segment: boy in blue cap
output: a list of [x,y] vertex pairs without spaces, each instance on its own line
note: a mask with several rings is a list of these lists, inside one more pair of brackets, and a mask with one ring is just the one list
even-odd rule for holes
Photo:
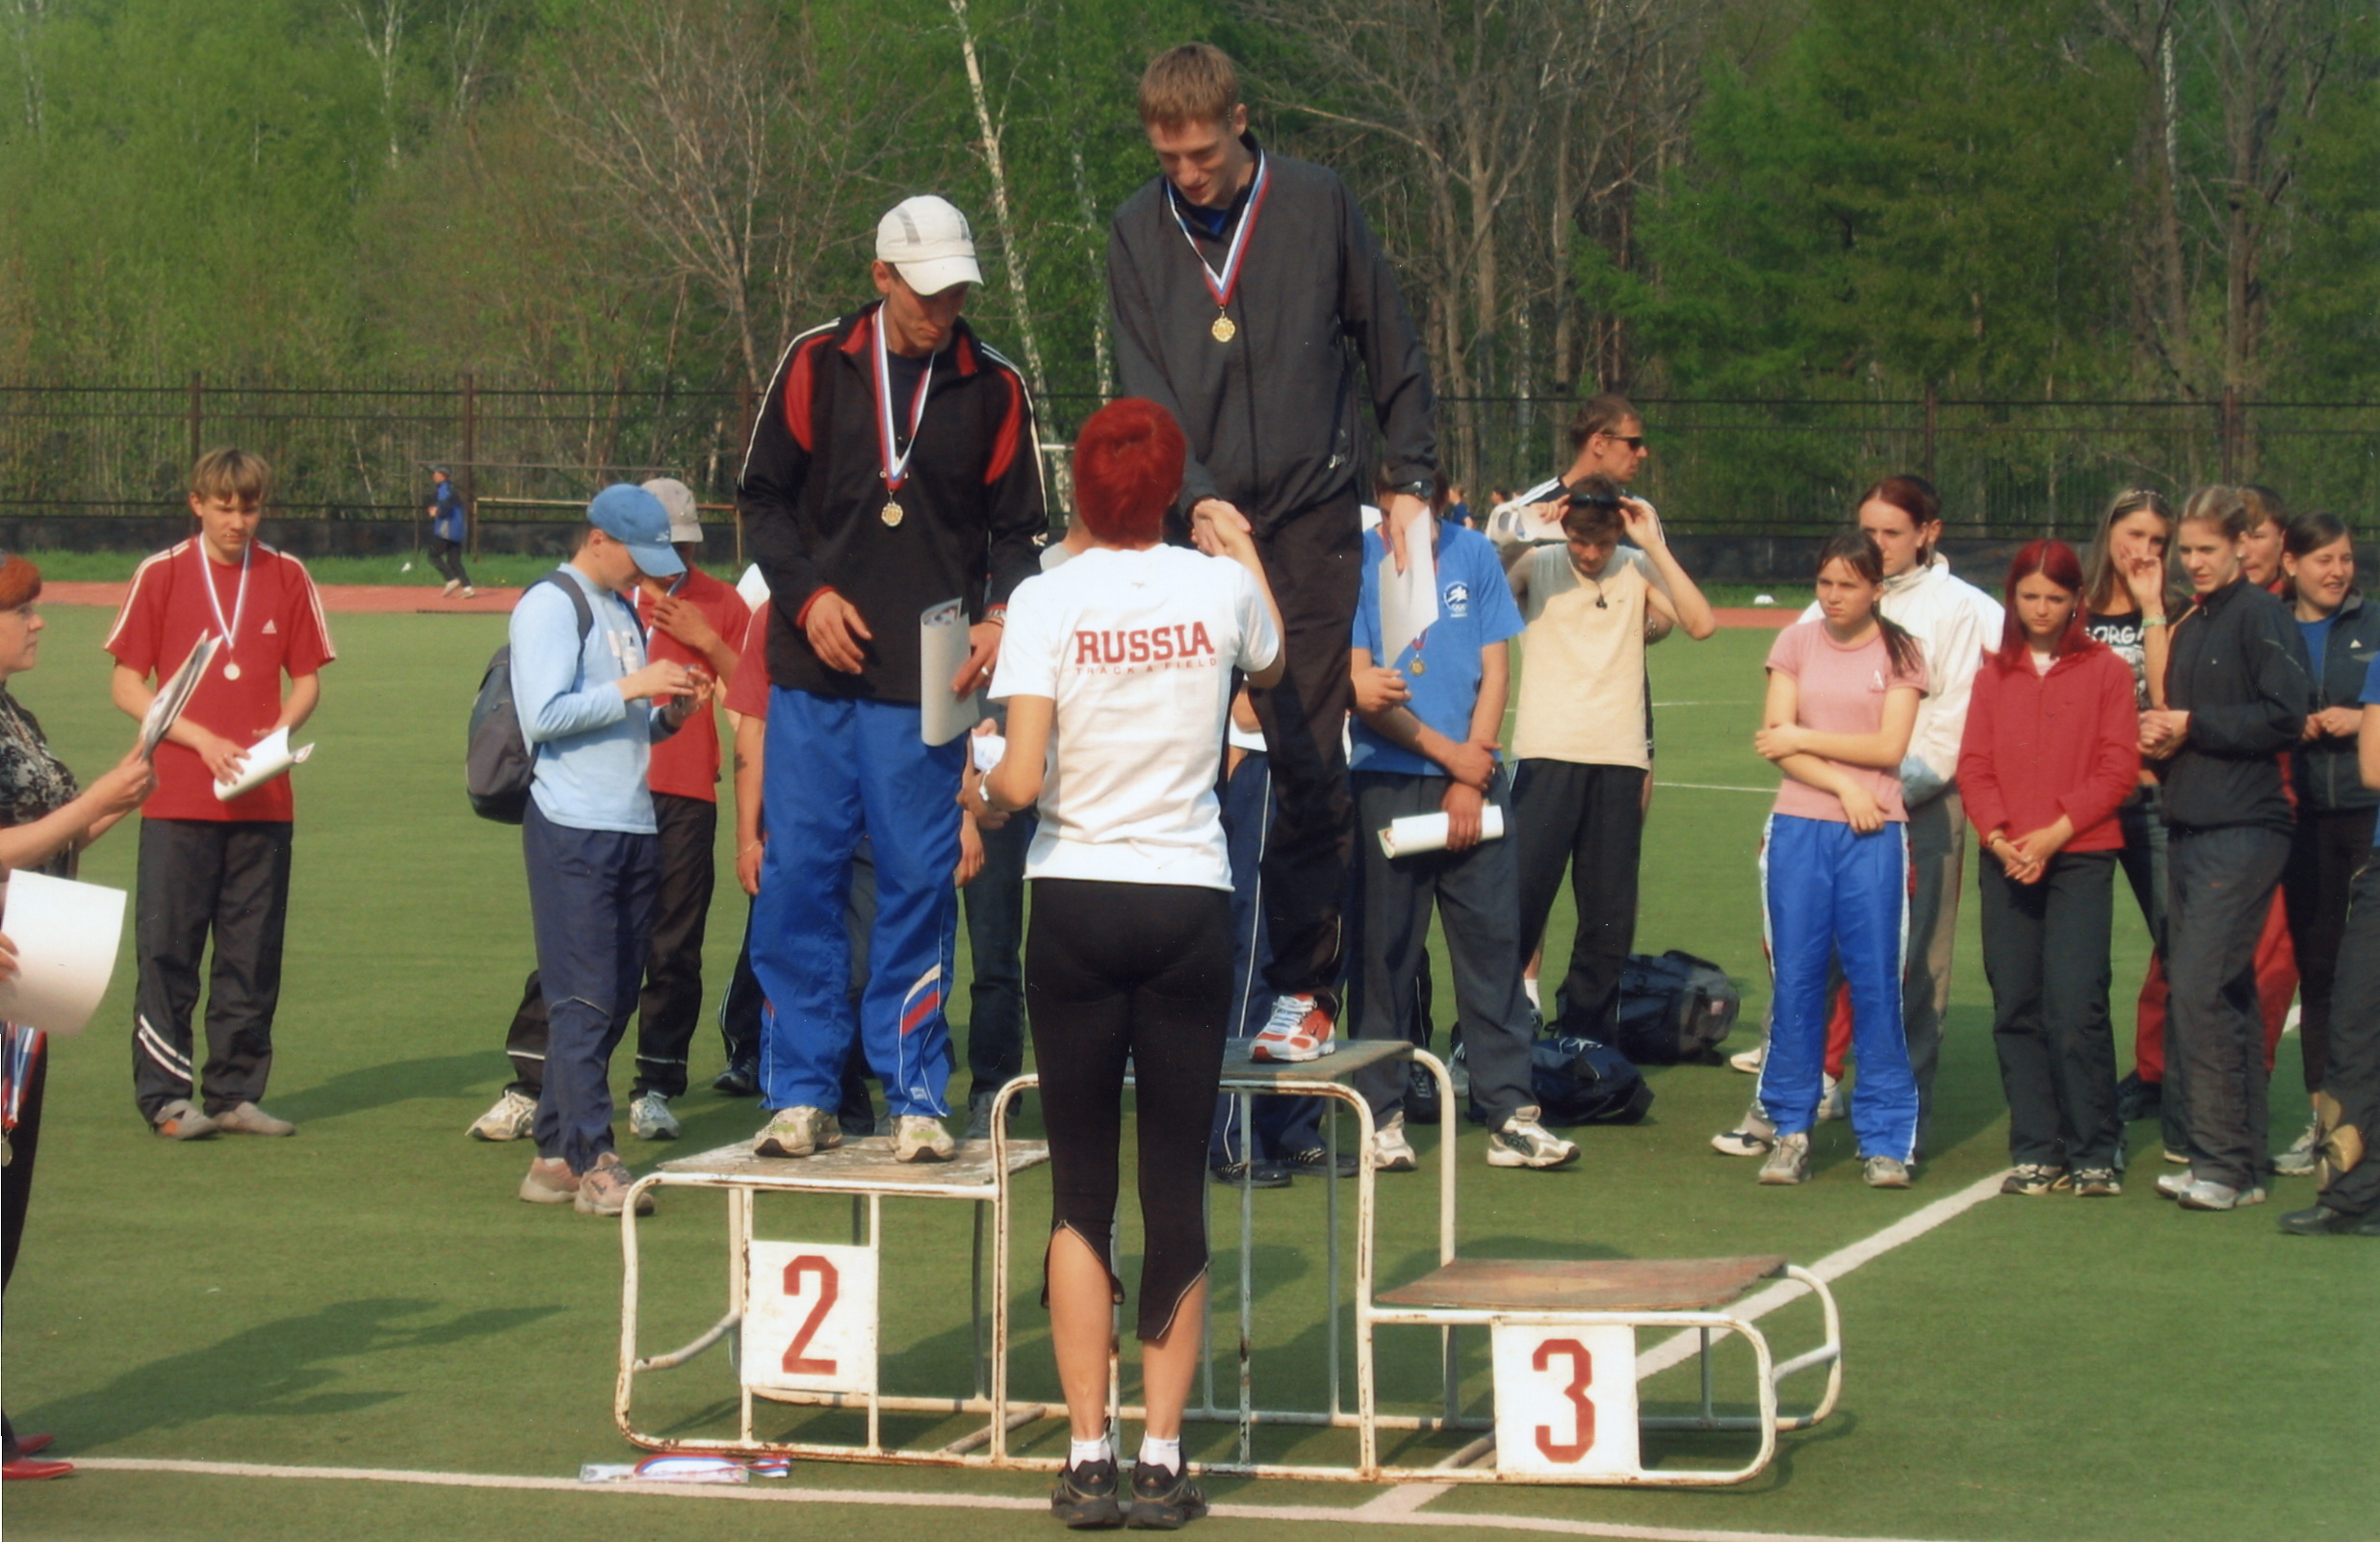
[[649,661],[631,594],[642,580],[676,578],[685,566],[670,543],[669,516],[660,500],[640,487],[618,483],[594,498],[574,558],[529,588],[511,613],[509,634],[513,696],[524,739],[533,751],[533,774],[523,841],[539,968],[549,1021],[546,1071],[533,1129],[538,1151],[518,1192],[525,1201],[572,1204],[582,1213],[618,1216],[634,1179],[612,1149],[608,1060],[637,1001],[660,876],[658,826],[647,780],[650,744],[673,732],[699,702],[705,672],[671,661]]

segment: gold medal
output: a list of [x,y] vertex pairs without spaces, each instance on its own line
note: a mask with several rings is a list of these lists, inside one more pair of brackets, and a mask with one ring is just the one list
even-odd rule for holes
[[1424,659],[1416,655],[1410,662],[1409,666],[1410,673],[1417,677],[1426,673],[1426,665]]
[[1228,344],[1235,337],[1237,330],[1236,324],[1229,315],[1220,313],[1210,327],[1210,332],[1216,341]]
[[903,507],[895,501],[889,499],[881,513],[882,522],[889,527],[898,527],[905,517]]

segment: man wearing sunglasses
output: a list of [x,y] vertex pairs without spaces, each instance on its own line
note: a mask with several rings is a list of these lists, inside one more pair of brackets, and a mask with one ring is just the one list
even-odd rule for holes
[[1606,392],[1581,404],[1567,430],[1575,451],[1572,463],[1561,475],[1544,480],[1491,509],[1486,528],[1509,570],[1531,546],[1565,543],[1565,489],[1580,486],[1588,476],[1602,475],[1626,490],[1651,454],[1641,416],[1626,397]]

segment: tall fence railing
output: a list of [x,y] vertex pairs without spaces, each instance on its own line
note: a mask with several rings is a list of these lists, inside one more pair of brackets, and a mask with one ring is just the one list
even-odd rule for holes
[[[318,387],[220,383],[204,376],[150,385],[0,384],[0,517],[58,519],[167,514],[180,507],[188,466],[201,449],[238,442],[273,461],[279,518],[358,522],[417,517],[432,464],[447,464],[483,520],[569,521],[602,483],[627,476],[677,475],[711,503],[730,500],[755,405],[747,393],[625,377],[595,385],[523,384],[463,377]],[[2259,401],[1643,398],[1640,399],[1653,454],[1637,485],[1679,530],[1712,534],[1813,534],[1839,523],[1862,485],[1888,472],[1921,471],[1941,488],[1953,533],[2084,536],[2109,494],[2140,482],[2173,491],[2225,476],[2272,484],[2296,507],[2329,507],[2363,525],[2380,513],[2380,403]],[[1495,485],[1522,488],[1566,464],[1566,400],[1460,397],[1442,402],[1441,443],[1475,504]],[[1058,457],[1098,398],[1061,395],[1042,402],[1044,452]]]

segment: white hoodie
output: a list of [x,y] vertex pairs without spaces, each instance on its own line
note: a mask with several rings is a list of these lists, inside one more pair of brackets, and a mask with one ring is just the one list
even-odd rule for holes
[[[1909,748],[1901,769],[1905,803],[1916,806],[1940,795],[1953,784],[1974,677],[1986,652],[1999,647],[2005,624],[2004,607],[1986,593],[1955,577],[1939,552],[1926,564],[1885,580],[1880,608],[1886,617],[1914,635],[1924,649],[1927,669],[1927,690],[1921,702]],[[1803,620],[1822,619],[1820,607],[1814,602],[1803,614]]]

